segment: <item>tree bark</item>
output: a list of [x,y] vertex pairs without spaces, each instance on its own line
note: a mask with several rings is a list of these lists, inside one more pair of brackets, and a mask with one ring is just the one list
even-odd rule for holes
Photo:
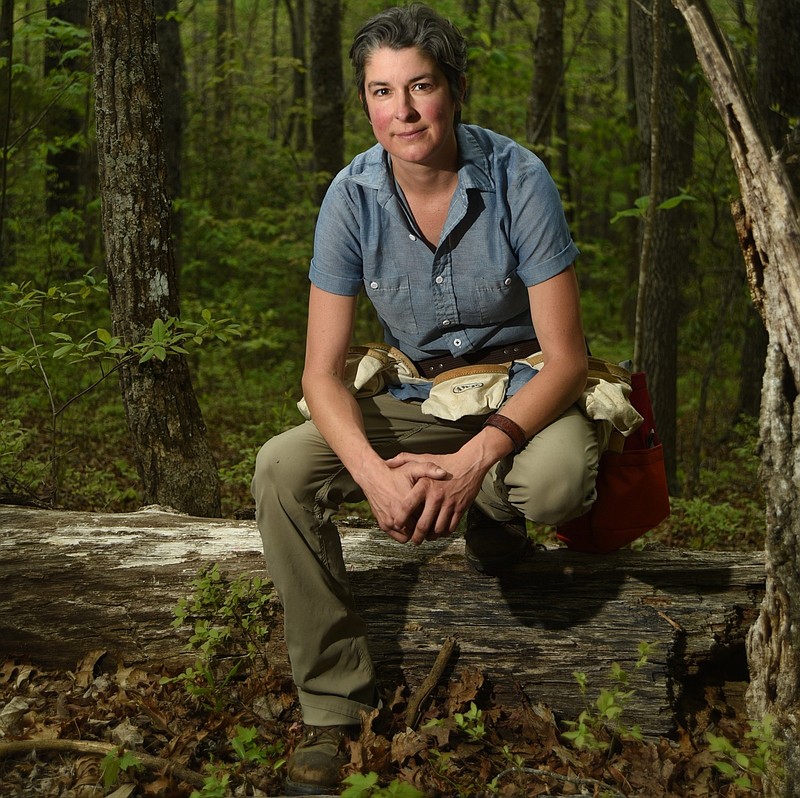
[[[632,4],[632,44],[638,125],[642,152],[641,193],[649,196],[654,218],[644,265],[647,275],[642,298],[640,362],[634,365],[647,373],[659,434],[664,444],[666,469],[671,492],[678,493],[677,474],[677,340],[680,284],[691,258],[692,245],[690,212],[684,203],[668,211],[654,211],[662,201],[678,194],[692,173],[696,90],[691,81],[691,66],[695,62],[684,26],[677,25],[675,11],[663,2],[659,19],[655,21],[645,12],[653,8],[653,0]],[[654,60],[653,33],[655,24],[660,25],[660,34],[663,45],[661,77],[658,82],[655,115],[651,114],[652,73]],[[653,118],[657,121],[659,146],[651,160],[651,139],[653,132]],[[654,176],[656,193],[651,192],[651,180]]]
[[[756,85],[755,98],[769,143],[781,156],[796,196],[800,190],[800,160],[786,143],[791,131],[790,119],[800,117],[800,17],[797,6],[784,0],[758,0],[756,5],[758,18],[757,25]],[[756,313],[750,313],[744,331],[741,353],[740,389],[737,405],[737,414],[759,415],[760,393],[763,378],[768,336],[762,319]]]
[[8,216],[8,168],[13,103],[12,96],[14,25],[14,0],[3,0],[0,4],[0,59],[4,59],[0,67],[0,221],[0,275],[6,272],[11,260],[11,248],[6,220]]
[[[648,735],[671,735],[676,725],[691,726],[697,714],[742,707],[747,678],[744,638],[763,594],[763,557],[759,554],[696,552],[655,549],[594,557],[556,548],[539,551],[508,574],[495,579],[477,575],[465,564],[462,539],[457,537],[415,547],[397,544],[375,529],[341,526],[342,545],[357,605],[369,629],[370,643],[382,686],[391,692],[401,683],[415,689],[425,679],[445,638],[456,636],[459,650],[456,667],[483,671],[499,703],[518,703],[520,690],[535,703],[548,703],[560,716],[575,720],[584,706],[571,673],[586,672],[591,692],[610,685],[610,666],[615,661],[630,673],[636,696],[625,712],[625,724],[639,723]],[[187,630],[176,632],[170,625],[177,600],[191,594],[190,581],[200,569],[216,562],[225,576],[264,575],[261,541],[254,522],[205,519],[164,512],[155,507],[131,514],[97,514],[0,507],[0,590],[5,597],[0,609],[0,655],[23,657],[48,666],[71,667],[89,651],[101,650],[128,663],[162,663],[174,668],[185,667]],[[639,642],[656,644],[644,671],[632,674]],[[271,661],[277,668],[289,667],[280,632],[275,630]]]
[[307,29],[305,0],[284,0],[289,18],[291,34],[291,47],[292,57],[298,62],[293,71],[292,90],[292,106],[283,142],[285,146],[293,147],[299,152],[305,152],[308,146],[307,124],[307,75],[306,38]]
[[311,0],[310,11],[311,50],[310,54],[311,72],[312,139],[315,171],[321,178],[317,188],[316,199],[320,204],[330,182],[344,164],[344,94],[341,51],[341,0]]
[[[54,215],[66,207],[71,209],[80,207],[86,173],[86,150],[77,143],[77,137],[86,131],[87,119],[70,101],[52,107],[47,117],[45,127],[47,137],[53,141],[61,138],[70,144],[61,144],[48,150],[46,161],[51,172],[48,177],[47,214]],[[68,0],[62,3],[54,3],[48,0],[46,13],[48,19],[58,19],[77,28],[86,28],[88,21],[88,0]],[[45,43],[44,69],[46,75],[62,69],[69,71],[86,69],[86,64],[75,58],[69,58],[62,64],[65,46],[58,40],[50,38]]]
[[540,156],[549,166],[554,127],[563,81],[563,47],[565,0],[538,0],[539,18],[533,45],[533,70],[527,120],[527,141],[535,147]]
[[[114,331],[127,346],[142,341],[156,320],[179,316],[176,273],[171,242],[162,125],[158,54],[153,8],[151,0],[93,0],[91,11],[95,69],[97,130],[103,229],[109,277],[109,290]],[[172,356],[124,366],[121,370],[122,394],[145,502],[158,503],[199,515],[214,516],[221,512],[217,468],[205,437],[205,429],[184,356]]]
[[[173,202],[182,196],[182,157],[184,140],[186,79],[184,54],[181,37],[180,24],[177,18],[177,0],[156,0],[157,38],[159,48],[160,78],[162,88],[164,143],[167,178],[167,192],[169,201]],[[171,230],[177,277],[181,272],[181,254],[182,214],[173,207],[171,215]]]
[[741,191],[741,201],[735,205],[735,216],[754,301],[765,319],[770,339],[762,396],[760,428],[764,481],[767,500],[766,591],[757,622],[753,625],[747,642],[752,682],[748,692],[749,706],[756,717],[773,714],[787,742],[784,774],[771,774],[765,795],[790,797],[800,794],[800,547],[800,474],[797,467],[800,456],[800,214],[796,197],[781,159],[771,155],[756,125],[758,117],[733,59],[706,3],[699,0],[673,0],[685,18],[716,105],[724,124]]

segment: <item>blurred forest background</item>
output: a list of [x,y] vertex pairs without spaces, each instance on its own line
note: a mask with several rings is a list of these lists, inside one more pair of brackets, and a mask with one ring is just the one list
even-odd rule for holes
[[[518,139],[544,158],[559,186],[581,256],[578,262],[585,326],[593,354],[619,362],[633,356],[643,218],[651,173],[658,169],[658,231],[650,245],[651,278],[640,333],[662,438],[668,446],[673,516],[658,533],[666,543],[704,548],[761,548],[765,515],[758,481],[757,424],[766,337],[749,298],[744,263],[729,209],[738,189],[719,115],[714,109],[681,18],[667,2],[659,34],[652,25],[651,0],[442,0],[433,5],[465,31],[470,43],[469,92],[463,118]],[[223,516],[234,516],[250,509],[249,480],[260,443],[301,420],[296,408],[303,354],[307,276],[317,204],[331,173],[373,142],[352,84],[346,55],[351,35],[365,18],[389,4],[372,0],[349,2],[234,0],[158,0],[167,161],[173,205],[173,240],[180,285],[181,339],[220,477]],[[91,46],[85,0],[41,4],[3,0],[0,21],[0,349],[0,500],[74,509],[129,511],[141,505],[142,497],[115,369],[124,355],[110,318],[100,220]],[[782,52],[780,2],[713,0],[714,14],[746,71],[776,147],[797,119],[799,83],[790,82],[794,96],[781,97],[782,72],[797,65],[772,62]],[[311,54],[334,48],[342,58],[344,94],[334,99],[312,75]],[[332,98],[342,104],[344,137],[340,152],[314,124],[320,110]],[[361,342],[381,335],[365,307],[356,334]],[[654,33],[665,57],[652,104]],[[164,355],[157,338],[171,332],[155,328],[148,357]],[[320,27],[317,3],[341,25]],[[651,158],[651,120],[658,118],[657,158]]]

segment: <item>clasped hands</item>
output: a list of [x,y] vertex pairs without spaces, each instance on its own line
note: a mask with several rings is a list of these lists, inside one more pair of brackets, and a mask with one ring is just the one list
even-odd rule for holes
[[479,491],[481,483],[488,469],[458,453],[445,455],[415,454],[404,452],[384,462],[385,468],[375,469],[361,484],[378,524],[391,538],[403,543],[410,542],[415,545],[452,534]]

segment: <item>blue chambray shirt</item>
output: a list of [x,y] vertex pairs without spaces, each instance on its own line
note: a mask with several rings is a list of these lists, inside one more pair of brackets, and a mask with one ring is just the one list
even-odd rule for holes
[[320,290],[353,297],[363,289],[373,304],[384,329],[385,341],[416,361],[443,354],[462,355],[487,347],[497,347],[533,337],[527,289],[564,271],[579,254],[570,234],[557,188],[540,158],[510,139],[478,126],[458,124],[456,130],[459,155],[458,183],[438,245],[433,253],[421,236],[394,181],[386,151],[378,144],[357,156],[331,183],[319,212],[309,278]]

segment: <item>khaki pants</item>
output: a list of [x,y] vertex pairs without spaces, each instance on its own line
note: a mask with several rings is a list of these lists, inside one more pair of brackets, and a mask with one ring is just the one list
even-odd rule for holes
[[[252,488],[267,566],[284,608],[285,637],[306,725],[358,724],[360,710],[371,710],[376,704],[375,674],[367,643],[367,629],[355,610],[343,559],[339,535],[332,519],[341,503],[362,500],[364,495],[310,420],[268,441],[258,454]],[[553,524],[584,513],[593,501],[599,451],[596,427],[574,407],[532,439],[522,454],[504,459],[487,474],[476,502],[486,514],[500,521],[520,514],[535,522]],[[376,451],[386,459],[402,451],[418,453],[451,453],[480,430],[484,417],[470,417],[455,421],[443,421],[421,412],[418,402],[402,402],[385,393],[359,400],[368,437]]]

